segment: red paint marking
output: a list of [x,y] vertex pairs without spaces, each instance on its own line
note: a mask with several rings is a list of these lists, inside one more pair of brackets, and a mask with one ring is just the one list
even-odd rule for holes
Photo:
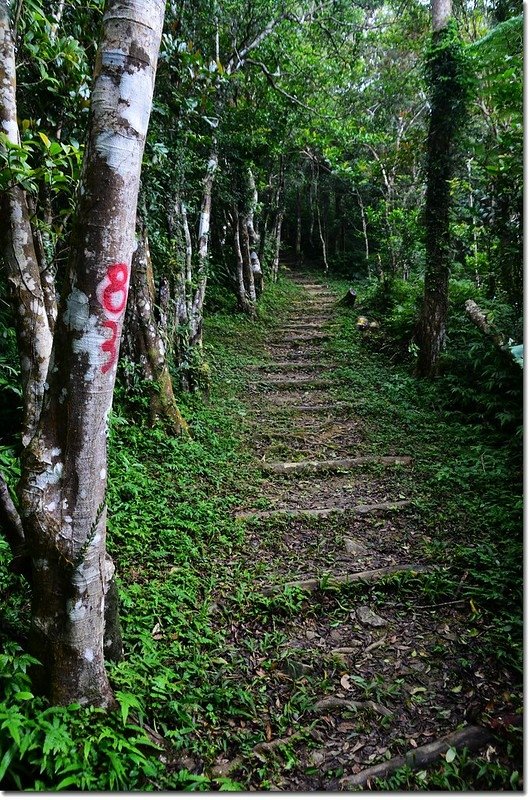
[[112,314],[120,314],[125,308],[127,297],[127,289],[128,269],[126,264],[122,263],[118,263],[110,266],[107,272],[107,277],[109,281],[103,292],[102,304],[107,311]]
[[110,320],[108,320],[103,323],[104,327],[109,328],[112,332],[112,336],[102,344],[101,348],[103,352],[109,352],[109,360],[101,367],[101,371],[105,374],[113,365],[117,358],[117,349],[118,329],[117,322]]
[[119,339],[118,330],[118,319],[126,307],[128,287],[129,267],[124,263],[117,263],[109,266],[105,277],[99,285],[97,294],[106,315],[115,318],[104,320],[103,326],[110,329],[112,336],[101,345],[102,352],[108,353],[108,359],[101,369],[104,374],[108,372],[117,360]]

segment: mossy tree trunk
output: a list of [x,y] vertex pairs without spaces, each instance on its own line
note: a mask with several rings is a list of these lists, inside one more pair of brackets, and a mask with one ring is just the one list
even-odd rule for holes
[[131,268],[131,280],[126,317],[126,331],[124,337],[124,348],[128,357],[140,368],[142,378],[151,383],[149,399],[150,403],[150,421],[152,425],[160,420],[168,426],[174,434],[188,433],[188,427],[177,406],[166,357],[166,346],[155,315],[155,285],[147,232],[144,221],[138,216],[137,229],[137,246],[133,256]]
[[457,139],[463,120],[466,96],[466,78],[462,47],[454,22],[451,18],[451,0],[432,0],[433,30],[431,48],[427,63],[430,85],[431,107],[427,146],[427,179],[425,211],[426,257],[424,292],[423,303],[416,338],[419,349],[417,367],[418,375],[432,378],[436,373],[440,355],[445,345],[448,307],[448,293],[451,258],[450,225],[451,197],[450,181],[453,177]]

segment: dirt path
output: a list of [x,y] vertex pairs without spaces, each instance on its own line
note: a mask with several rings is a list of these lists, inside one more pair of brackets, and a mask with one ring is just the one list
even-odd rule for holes
[[[301,274],[293,277],[304,288],[304,297],[268,342],[265,361],[249,370],[248,386],[255,454],[261,462],[263,477],[252,504],[236,510],[247,529],[246,544],[238,558],[252,566],[254,590],[272,602],[293,603],[284,623],[262,617],[232,624],[232,643],[251,673],[253,690],[260,694],[262,742],[251,751],[236,747],[214,765],[211,775],[235,775],[245,787],[288,790],[335,790],[370,784],[370,769],[391,759],[417,751],[418,766],[432,743],[462,727],[468,748],[486,747],[492,732],[472,725],[475,700],[494,694],[494,678],[469,655],[468,610],[456,595],[450,602],[413,604],[402,602],[399,587],[413,585],[419,574],[444,572],[425,558],[425,538],[410,490],[414,461],[410,454],[388,451],[370,455],[363,443],[363,422],[334,397],[333,363],[325,347],[333,332],[336,297],[324,286]],[[442,763],[451,742],[443,742],[431,758]]]

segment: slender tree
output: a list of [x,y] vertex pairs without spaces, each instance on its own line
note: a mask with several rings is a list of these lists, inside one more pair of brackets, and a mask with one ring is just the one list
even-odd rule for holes
[[423,304],[417,334],[419,350],[417,369],[420,376],[429,377],[435,374],[439,357],[445,345],[448,304],[448,289],[451,258],[450,235],[450,220],[451,198],[450,182],[454,172],[456,141],[462,123],[466,94],[466,80],[462,46],[454,23],[451,18],[451,0],[432,0],[432,42],[427,64],[430,84],[431,103],[427,150],[427,181],[425,207],[426,260]]
[[187,434],[188,427],[177,406],[166,358],[166,347],[161,328],[155,314],[156,292],[147,229],[143,218],[138,214],[137,225],[137,244],[132,257],[130,287],[123,338],[124,349],[130,359],[139,366],[143,379],[150,382],[150,424],[156,424],[159,420],[165,423],[174,434]]
[[[58,704],[77,702],[106,706],[114,702],[104,663],[105,602],[115,569],[106,552],[106,428],[112,401],[122,324],[127,300],[141,162],[150,113],[158,50],[161,37],[165,3],[161,0],[108,0],[95,68],[89,129],[65,286],[54,325],[54,310],[48,307],[47,277],[40,272],[25,194],[17,185],[3,192],[1,199],[2,254],[12,291],[24,382],[24,429],[21,479],[18,490],[19,511],[11,502],[5,486],[1,492],[3,518],[9,518],[17,555],[27,554],[32,594],[30,649],[43,665],[36,673],[36,686]],[[7,0],[0,0],[0,125],[13,145],[19,142],[16,111],[15,60]]]

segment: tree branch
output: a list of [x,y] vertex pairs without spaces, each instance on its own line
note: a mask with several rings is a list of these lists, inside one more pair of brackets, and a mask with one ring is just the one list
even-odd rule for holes
[[7,541],[12,553],[13,559],[10,565],[10,570],[24,575],[29,577],[29,559],[26,550],[26,544],[24,532],[20,516],[11,498],[7,484],[1,472],[0,475],[0,527]]
[[247,59],[246,63],[251,65],[258,66],[263,72],[273,89],[288,99],[293,103],[318,116],[325,117],[328,115],[323,115],[315,109],[307,105],[298,99],[296,96],[292,95],[285,90],[278,86],[274,79],[277,76],[274,76],[263,62],[251,59]]

